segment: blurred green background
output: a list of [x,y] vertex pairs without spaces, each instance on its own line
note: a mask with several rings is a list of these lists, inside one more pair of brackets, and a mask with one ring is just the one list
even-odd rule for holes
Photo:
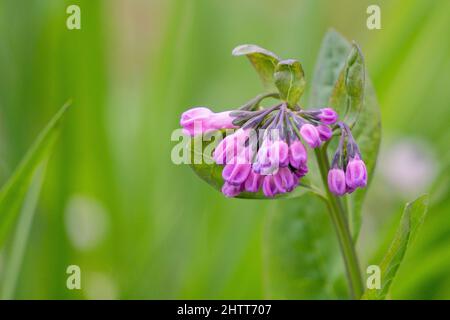
[[[396,225],[404,203],[431,189],[432,201],[428,217],[413,249],[409,251],[392,288],[392,298],[450,299],[450,224],[448,128],[450,117],[450,0],[280,0],[274,1],[252,0],[163,0],[157,1],[125,0],[1,0],[0,8],[0,182],[4,183],[44,125],[66,100],[72,98],[73,106],[66,115],[63,132],[50,162],[14,297],[35,299],[110,298],[215,298],[265,298],[262,240],[265,218],[276,206],[274,202],[227,199],[197,178],[187,166],[177,166],[171,163],[171,132],[178,127],[180,113],[191,106],[206,105],[217,111],[237,107],[261,91],[259,80],[245,58],[231,58],[231,51],[237,44],[254,43],[273,51],[282,57],[300,59],[310,80],[323,35],[331,27],[359,43],[365,55],[367,68],[376,88],[382,112],[383,139],[378,168],[364,210],[362,236],[358,244],[363,266],[370,261]],[[72,264],[80,265],[82,273],[82,290],[66,290],[66,267]],[[77,3],[81,9],[81,30],[67,30],[66,25],[66,7]],[[368,30],[366,9],[371,3],[381,6],[382,30]],[[10,253],[8,242],[0,254],[0,280]]]

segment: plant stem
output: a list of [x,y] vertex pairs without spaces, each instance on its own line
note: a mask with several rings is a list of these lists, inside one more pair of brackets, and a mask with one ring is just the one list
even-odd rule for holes
[[322,179],[327,193],[327,205],[339,242],[341,251],[345,264],[348,283],[352,299],[359,299],[363,292],[363,284],[359,264],[354,245],[348,224],[347,215],[340,199],[331,193],[328,187],[327,181],[327,177],[329,169],[329,163],[325,145],[324,147],[315,149],[315,151]]

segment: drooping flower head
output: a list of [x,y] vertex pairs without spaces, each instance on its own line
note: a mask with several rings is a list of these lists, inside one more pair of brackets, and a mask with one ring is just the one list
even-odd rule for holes
[[[339,122],[338,124],[341,129],[341,136],[338,147],[335,153],[328,176],[328,186],[330,191],[336,195],[340,196],[354,192],[358,188],[364,188],[367,184],[367,171],[365,163],[362,160],[358,145],[356,143],[352,135],[350,128],[343,122]],[[345,140],[347,140],[347,145],[343,144]]]
[[[303,71],[300,63],[295,59],[281,60],[274,54],[266,50],[258,50],[258,54],[263,55],[273,62],[273,79],[278,92],[260,95],[237,109],[216,113],[205,107],[192,108],[181,115],[180,124],[186,134],[191,136],[226,129],[234,129],[233,134],[226,135],[217,145],[212,154],[215,164],[222,167],[221,175],[223,180],[222,193],[228,197],[234,197],[243,192],[252,193],[261,193],[270,198],[290,192],[298,186],[301,180],[308,172],[308,153],[305,146],[312,149],[326,147],[333,137],[333,133],[340,129],[341,136],[339,146],[334,156],[328,176],[328,190],[338,196],[353,192],[357,188],[361,188],[367,185],[367,170],[349,127],[342,122],[338,122],[339,114],[330,107],[311,109],[303,109],[298,103],[303,92],[305,83]],[[260,102],[267,97],[282,100],[270,107],[261,107]],[[235,52],[248,54],[250,48],[238,47]]]
[[[292,110],[285,102],[269,108],[254,110],[244,110],[240,109],[216,114],[205,108],[195,108],[183,114],[181,122],[188,134],[194,134],[193,127],[200,128],[204,132],[215,130],[232,128],[236,129],[233,133],[224,137],[218,144],[213,152],[213,158],[216,164],[223,166],[222,175],[224,182],[222,192],[228,197],[238,196],[242,192],[249,192],[254,193],[261,192],[267,197],[273,197],[277,195],[290,192],[298,186],[301,178],[308,173],[308,155],[305,145],[314,148],[319,147],[332,136],[332,128],[320,120],[321,109],[317,110]],[[217,123],[221,123],[222,127],[216,127]],[[195,121],[201,122],[195,126]],[[220,118],[219,122],[216,117]]]

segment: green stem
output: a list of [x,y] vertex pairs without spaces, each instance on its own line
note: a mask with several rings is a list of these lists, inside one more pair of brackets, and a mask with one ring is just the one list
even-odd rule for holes
[[326,152],[326,146],[315,150],[316,155],[320,171],[327,194],[327,205],[339,242],[346,269],[347,278],[351,295],[353,299],[359,299],[363,292],[363,285],[361,273],[356,252],[348,224],[347,215],[340,199],[331,193],[328,187],[327,180],[328,171],[330,166]]

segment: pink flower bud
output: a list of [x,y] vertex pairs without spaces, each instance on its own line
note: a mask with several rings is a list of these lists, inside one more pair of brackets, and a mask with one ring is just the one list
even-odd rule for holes
[[232,185],[240,185],[244,183],[250,173],[251,169],[251,164],[247,163],[246,164],[244,160],[239,161],[239,160],[234,163],[225,165],[222,172],[222,176],[225,181]]
[[349,188],[354,189],[359,187],[362,188],[367,185],[367,170],[365,164],[357,154],[353,159],[351,159],[347,165],[346,172],[346,183]]
[[319,135],[319,133],[316,128],[316,127],[311,124],[303,124],[300,129],[300,133],[303,139],[311,148],[315,148],[320,146],[321,142]]
[[328,186],[330,191],[334,194],[340,196],[344,195],[346,192],[346,180],[344,171],[341,169],[335,168],[328,171]]
[[[188,135],[193,136],[195,134],[199,134],[204,132],[203,130],[204,124],[209,118],[213,113],[210,109],[203,107],[196,107],[186,111],[181,115],[180,124],[183,128],[183,132]],[[194,132],[194,127],[199,127],[199,132]]]
[[274,197],[277,193],[279,193],[275,183],[274,179],[272,175],[267,175],[269,176],[265,176],[263,181],[262,188],[263,192],[266,197],[270,197],[270,198]]
[[327,124],[335,124],[338,118],[338,114],[331,108],[323,108],[319,110],[322,112],[318,116],[322,123]]
[[233,125],[232,121],[233,122],[234,118],[230,116],[231,111],[223,111],[225,112],[215,113],[209,118],[208,124],[211,128],[216,130],[223,129],[230,129],[237,128],[237,126]]
[[232,185],[227,182],[226,181],[222,187],[222,193],[227,197],[234,197],[240,194],[242,190],[242,186],[238,186]]
[[258,192],[262,184],[263,180],[263,176],[260,175],[252,171],[251,171],[246,179],[244,187],[245,187],[245,191],[250,192],[254,192],[254,193]]
[[275,174],[280,167],[286,167],[289,163],[289,148],[286,142],[281,140],[277,140],[273,142],[269,140],[265,140],[262,145],[258,153],[257,160],[255,164],[255,171],[264,175]]
[[297,140],[296,140],[290,144],[289,149],[289,162],[291,166],[297,169],[299,168],[307,162],[307,152],[304,146],[301,141]]
[[292,191],[296,186],[298,182],[298,178],[296,178],[288,168],[280,168],[277,173],[273,176],[274,182],[277,188],[280,193],[284,193]]
[[332,131],[330,127],[326,125],[320,125],[316,127],[316,128],[319,133],[319,138],[320,136],[321,141],[325,141],[329,140],[332,136],[333,135]]
[[203,107],[196,107],[186,111],[181,115],[180,124],[183,128],[183,132],[188,135],[193,136],[197,134],[201,134],[215,130],[231,128],[236,128],[236,126],[232,124],[233,119],[230,115],[231,111],[227,111],[219,113],[213,113],[210,109]]
[[270,147],[269,153],[270,161],[273,163],[277,163],[282,167],[286,167],[289,163],[289,147],[287,143],[285,141],[281,140],[277,140],[272,143]]
[[213,156],[214,161],[218,164],[222,165],[224,164],[236,162],[235,159],[239,154],[243,152],[245,148],[244,145],[246,140],[249,135],[248,130],[239,129],[234,133],[225,137],[217,146],[214,151]]
[[305,176],[308,172],[308,168],[306,164],[307,163],[305,163],[296,170],[294,171],[294,175],[299,179]]

